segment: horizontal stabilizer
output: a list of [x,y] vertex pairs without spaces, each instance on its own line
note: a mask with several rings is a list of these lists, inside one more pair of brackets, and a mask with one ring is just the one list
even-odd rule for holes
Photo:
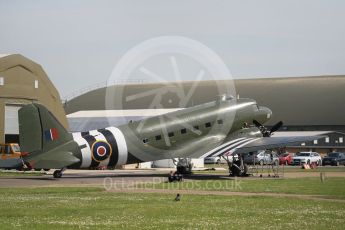
[[71,165],[80,161],[79,159],[74,156],[73,156],[72,152],[62,152],[50,151],[52,152],[47,152],[44,154],[39,155],[39,157],[37,157],[37,161],[35,158],[31,159],[31,166],[35,168],[51,169],[54,168],[56,169],[65,167]]

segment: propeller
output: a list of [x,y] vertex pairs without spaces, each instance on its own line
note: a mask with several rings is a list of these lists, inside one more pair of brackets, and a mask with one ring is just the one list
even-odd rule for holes
[[259,129],[263,136],[264,137],[270,137],[274,132],[278,130],[282,127],[283,123],[284,122],[280,121],[273,126],[272,127],[269,131],[264,125],[263,125],[256,120],[253,120],[253,124]]

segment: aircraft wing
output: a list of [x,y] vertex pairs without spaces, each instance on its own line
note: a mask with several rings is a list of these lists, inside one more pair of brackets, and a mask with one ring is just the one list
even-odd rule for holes
[[246,153],[261,150],[285,147],[292,144],[299,144],[304,142],[311,141],[325,137],[323,136],[281,136],[279,137],[263,137],[255,139],[251,142],[242,146],[240,145],[231,150],[232,153]]
[[325,136],[280,136],[278,137],[262,137],[242,138],[234,139],[228,142],[223,144],[201,156],[201,158],[209,157],[224,156],[228,156],[234,153],[244,153],[256,151],[261,150],[285,147],[292,144],[297,144],[322,138]]

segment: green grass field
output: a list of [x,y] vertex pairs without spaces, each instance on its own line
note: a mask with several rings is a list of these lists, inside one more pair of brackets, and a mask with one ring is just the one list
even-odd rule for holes
[[345,222],[345,204],[339,202],[292,199],[287,202],[283,198],[273,197],[245,196],[183,195],[180,202],[173,201],[175,195],[161,194],[131,194],[106,192],[99,188],[39,188],[33,189],[22,188],[18,189],[0,189],[1,196],[0,205],[0,219],[1,229],[95,229],[224,229],[293,229],[297,228],[306,229],[343,229]]
[[320,178],[293,178],[288,179],[242,179],[230,180],[226,179],[222,180],[185,180],[184,182],[164,183],[160,183],[156,184],[152,183],[139,185],[137,187],[159,189],[176,189],[220,191],[239,192],[268,193],[285,193],[290,194],[313,195],[325,196],[325,198],[332,198],[345,199],[345,178],[328,178],[323,182],[321,182]]
[[[71,187],[8,188],[0,188],[0,229],[161,229],[293,229],[297,228],[308,229],[343,229],[345,222],[345,177],[328,177],[326,172],[326,180],[322,183],[318,177],[272,179],[267,178],[221,179],[207,180],[203,177],[178,183],[157,183],[137,184],[136,186],[141,189],[146,188],[155,193],[129,193],[107,192],[103,188]],[[210,195],[190,194],[195,190],[264,193],[277,193],[277,196],[243,195],[239,196],[223,195]],[[163,193],[158,189],[175,189],[190,190],[187,194],[183,194],[180,202],[173,201],[176,194]],[[320,196],[327,199],[315,200],[298,197],[284,197],[278,194],[290,194]],[[16,172],[0,172],[0,176],[20,176],[33,174]],[[331,168],[318,168],[327,172],[333,172]],[[291,168],[293,173],[301,169]],[[334,170],[343,170],[339,166]],[[31,172],[35,175],[41,175],[37,172]]]
[[12,177],[23,176],[40,176],[44,175],[44,172],[28,171],[19,171],[5,170],[1,170],[0,173],[0,177],[10,177],[14,176]]

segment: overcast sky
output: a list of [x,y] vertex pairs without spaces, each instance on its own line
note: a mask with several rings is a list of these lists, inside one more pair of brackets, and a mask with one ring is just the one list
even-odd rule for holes
[[131,48],[141,42],[154,37],[166,35],[184,36],[199,41],[213,50],[220,56],[236,78],[296,76],[339,74],[345,74],[345,0],[287,0],[283,1],[273,0],[247,1],[211,0],[205,1],[195,0],[138,0],[108,1],[64,0],[56,1],[38,0],[34,1],[0,0],[0,53],[19,53],[40,63],[63,96],[87,86],[106,81],[118,60]]

